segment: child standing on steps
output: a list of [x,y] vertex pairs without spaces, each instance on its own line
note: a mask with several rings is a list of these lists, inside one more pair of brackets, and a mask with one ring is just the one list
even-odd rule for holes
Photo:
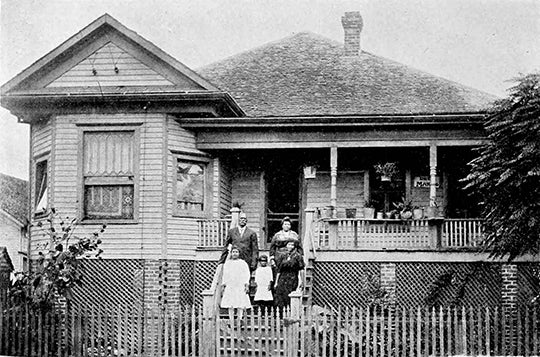
[[273,304],[272,285],[273,277],[272,270],[270,266],[268,266],[268,259],[266,255],[259,256],[259,265],[255,272],[256,293],[254,299],[255,304],[259,306],[261,310],[262,316]]
[[228,308],[230,324],[234,325],[235,310],[237,311],[238,317],[241,325],[243,323],[242,318],[243,318],[244,310],[251,307],[250,299],[248,295],[249,289],[250,271],[246,262],[239,258],[239,250],[235,245],[231,249],[230,259],[225,262],[223,268],[222,284],[224,288],[221,304],[221,308]]

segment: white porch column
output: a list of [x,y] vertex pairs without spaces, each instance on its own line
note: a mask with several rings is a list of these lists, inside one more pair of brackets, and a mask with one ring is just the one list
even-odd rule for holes
[[331,147],[330,155],[331,183],[331,190],[330,195],[332,210],[332,217],[335,218],[337,217],[337,162],[338,158],[337,147],[333,146],[335,147]]
[[437,182],[436,178],[437,166],[437,147],[435,144],[431,144],[429,149],[430,171],[430,206],[436,206],[436,194]]

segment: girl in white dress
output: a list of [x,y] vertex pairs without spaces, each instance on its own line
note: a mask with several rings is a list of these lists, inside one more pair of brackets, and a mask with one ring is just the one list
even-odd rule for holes
[[254,299],[255,304],[260,306],[261,312],[264,316],[265,310],[269,309],[273,304],[272,284],[273,278],[272,268],[268,265],[268,259],[266,255],[259,256],[259,265],[255,272],[256,293]]
[[229,318],[231,324],[233,325],[235,308],[237,310],[239,321],[242,322],[244,309],[252,307],[250,301],[248,294],[249,290],[250,271],[246,262],[239,258],[239,251],[237,247],[233,246],[231,249],[230,259],[225,262],[223,268],[223,279],[222,277],[223,293],[221,304],[221,308],[228,308]]

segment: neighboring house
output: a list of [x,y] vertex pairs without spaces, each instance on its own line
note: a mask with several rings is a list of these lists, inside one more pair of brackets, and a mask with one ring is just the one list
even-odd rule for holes
[[[282,218],[290,215],[302,237],[309,265],[306,297],[318,304],[366,305],[373,297],[369,293],[382,288],[390,301],[407,307],[421,304],[430,286],[442,272],[455,272],[457,281],[470,281],[464,299],[467,305],[495,305],[527,298],[513,290],[514,285],[527,286],[530,257],[502,269],[500,262],[485,264],[489,256],[474,249],[481,236],[481,219],[474,201],[462,192],[460,180],[467,172],[467,162],[475,156],[472,149],[486,140],[483,124],[492,96],[363,51],[360,47],[362,21],[358,13],[348,13],[342,18],[346,42],[342,44],[311,33],[300,33],[193,71],[108,15],[102,16],[1,87],[2,105],[31,127],[31,210],[54,207],[63,215],[80,218],[79,234],[90,234],[104,222],[109,223],[103,236],[104,261],[87,261],[84,287],[76,291],[76,299],[112,304],[190,303],[199,299],[199,293],[210,285],[234,203],[241,203],[251,227],[259,233],[261,249],[266,249]],[[415,219],[388,218],[396,202],[404,199],[423,209]],[[34,259],[47,238],[31,230],[31,254]],[[376,164],[396,163],[390,182],[382,180]],[[373,206],[383,216],[364,215],[364,206]],[[37,212],[32,221],[44,219]]]
[[17,178],[0,173],[0,245],[6,248],[11,258],[13,265],[14,271],[22,271],[27,269],[28,259],[27,255],[28,247],[28,219],[29,215],[28,210],[28,182]]
[[6,247],[0,246],[0,303],[6,300],[8,290],[11,284],[11,275],[14,270],[14,267]]

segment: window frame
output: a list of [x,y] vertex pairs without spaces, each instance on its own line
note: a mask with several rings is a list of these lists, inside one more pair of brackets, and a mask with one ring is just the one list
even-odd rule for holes
[[[212,183],[211,174],[213,171],[213,160],[207,156],[197,156],[192,154],[179,151],[172,151],[173,157],[172,188],[172,201],[173,207],[172,212],[173,216],[178,217],[203,218],[211,218],[212,191]],[[204,190],[203,197],[203,210],[199,211],[192,211],[179,209],[177,203],[177,195],[178,191],[177,184],[177,169],[178,161],[193,162],[191,163],[203,164],[205,169],[203,186]]]
[[[139,221],[139,180],[140,176],[139,171],[140,143],[140,124],[138,125],[109,125],[91,126],[79,125],[79,130],[78,137],[79,141],[78,160],[78,175],[77,194],[79,199],[78,212],[79,220],[81,224],[99,224],[103,223],[112,224],[137,224]],[[93,177],[85,178],[84,173],[84,139],[85,133],[106,132],[133,132],[133,175],[132,179],[121,177]],[[115,185],[130,184],[133,183],[133,218],[126,219],[108,218],[89,218],[85,217],[85,189],[86,185]]]
[[[32,211],[32,217],[36,219],[44,218],[49,214],[50,210],[50,170],[50,151],[34,158],[33,171],[33,184]],[[47,204],[44,211],[37,212],[37,207],[39,203],[38,198],[38,194],[39,194],[37,186],[38,184],[37,180],[38,166],[44,163],[44,161],[46,166],[45,171],[46,176],[45,189],[44,189],[47,196]]]

